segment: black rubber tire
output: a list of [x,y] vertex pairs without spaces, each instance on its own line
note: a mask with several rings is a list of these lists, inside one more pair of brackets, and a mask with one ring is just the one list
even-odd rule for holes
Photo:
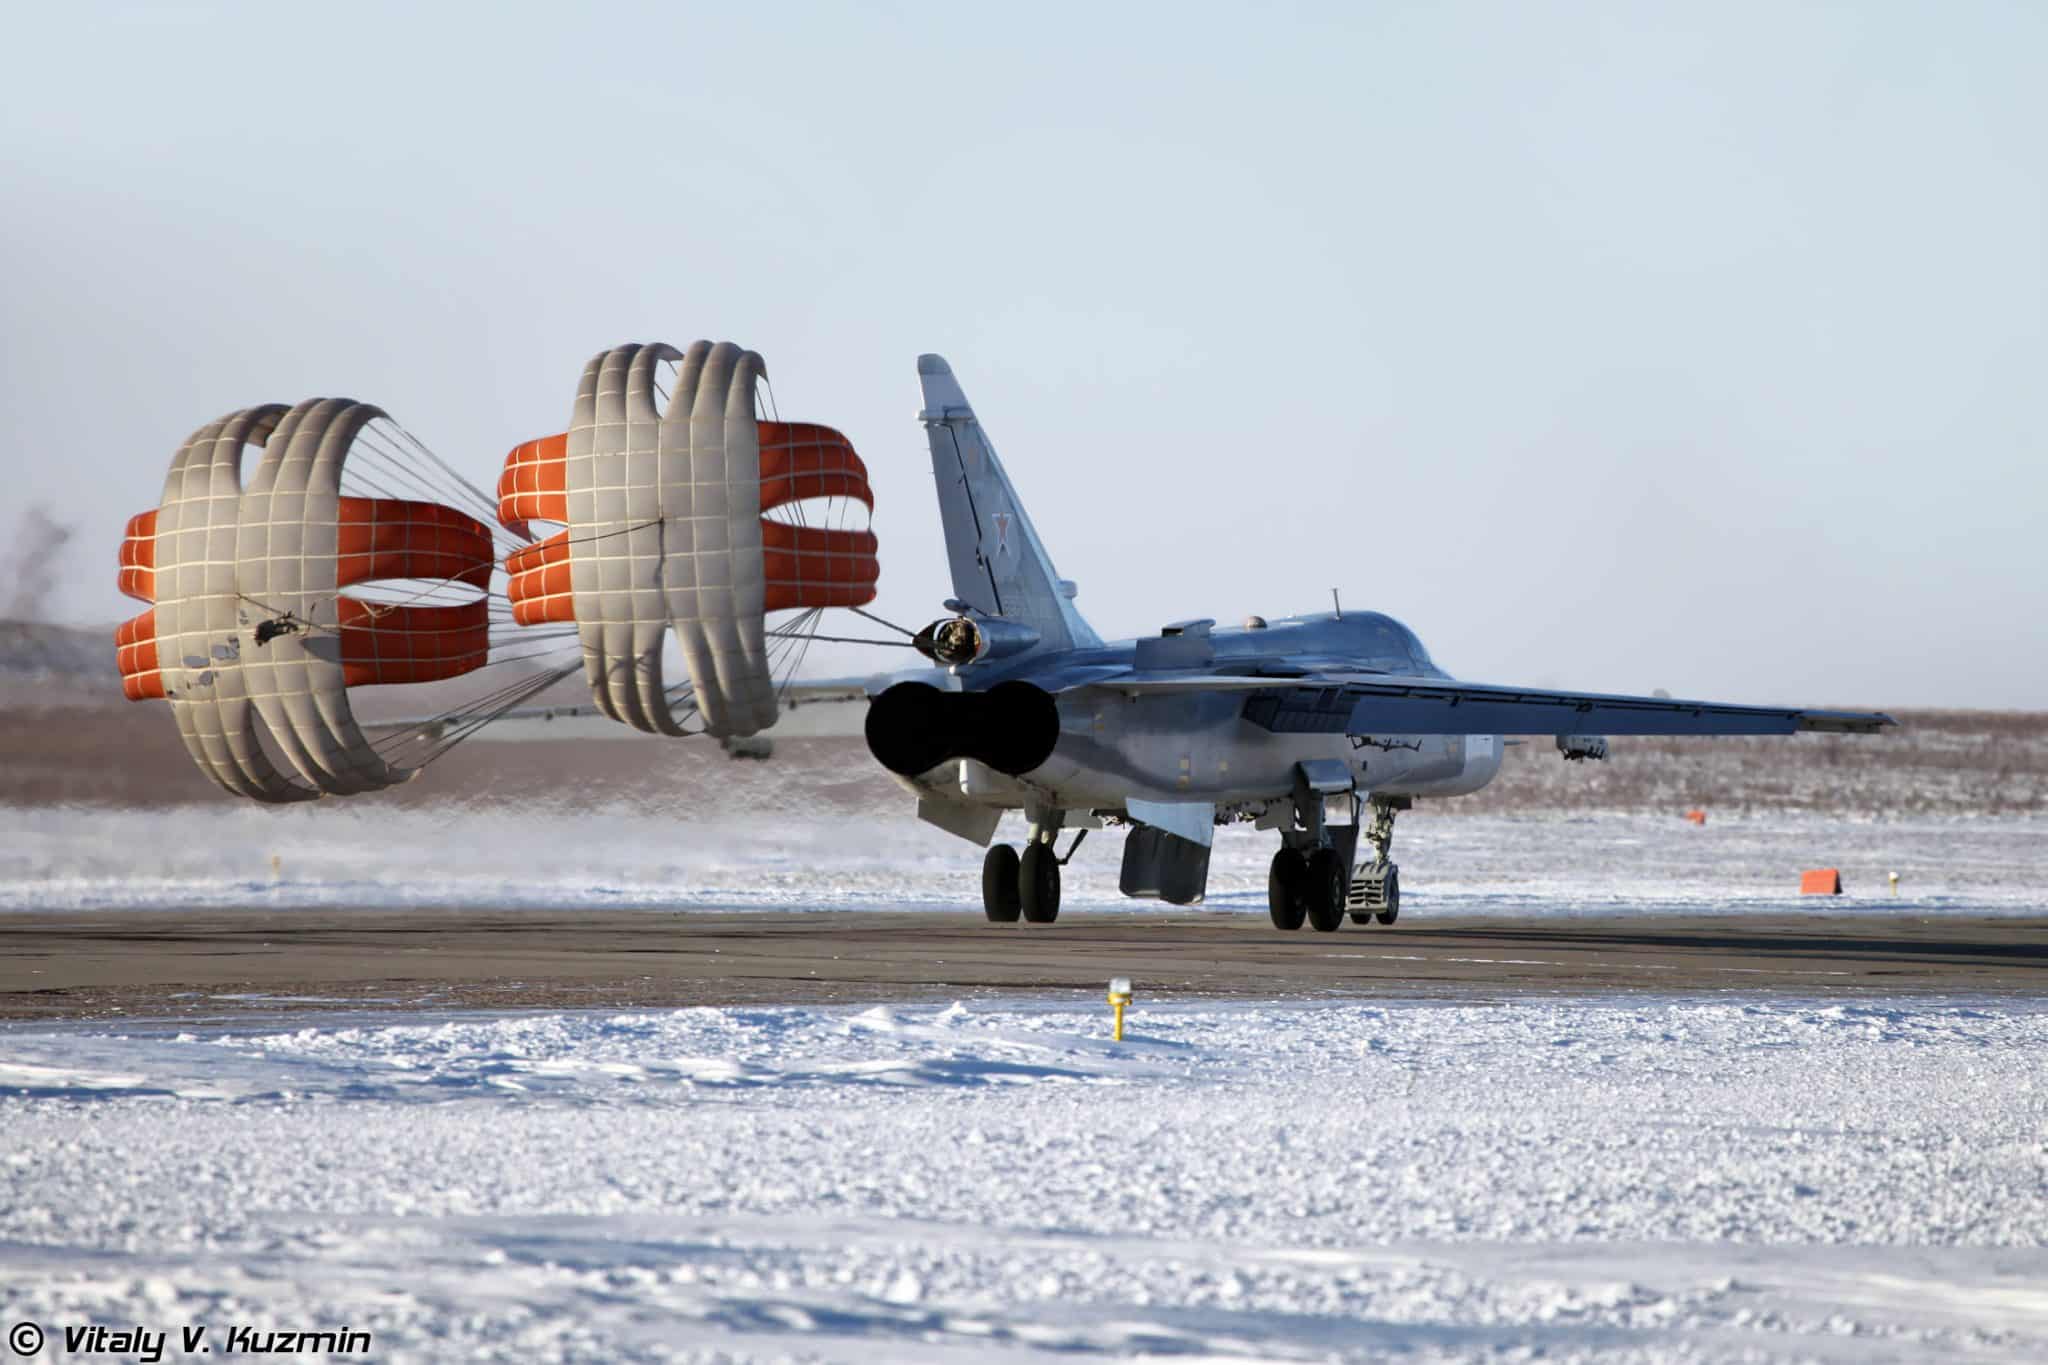
[[1274,856],[1269,871],[1269,911],[1273,925],[1280,930],[1298,930],[1304,922],[1306,909],[1301,893],[1301,887],[1305,874],[1305,864],[1300,854],[1283,846]]
[[1318,932],[1334,932],[1342,926],[1346,913],[1347,870],[1336,850],[1320,847],[1308,855],[1302,887],[1302,895],[1309,924]]
[[982,875],[982,890],[985,913],[990,922],[1007,923],[1018,921],[1020,913],[1020,859],[1014,847],[1006,844],[997,844],[990,847],[985,857]]
[[1384,906],[1375,911],[1374,917],[1380,925],[1387,926],[1394,924],[1398,918],[1400,893],[1397,866],[1389,865],[1384,875],[1383,888]]
[[1019,889],[1021,912],[1024,920],[1033,923],[1053,923],[1057,918],[1060,904],[1061,870],[1051,845],[1033,842],[1022,853],[1019,870]]

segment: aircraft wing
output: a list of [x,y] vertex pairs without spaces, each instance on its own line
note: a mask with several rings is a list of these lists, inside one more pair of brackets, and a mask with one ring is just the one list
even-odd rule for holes
[[1531,689],[1375,674],[1322,673],[1298,678],[1134,673],[1093,682],[1094,686],[1135,696],[1224,692],[1245,694],[1245,718],[1276,733],[1728,736],[1790,734],[1805,731],[1872,734],[1897,723],[1885,713],[1752,706],[1652,697]]

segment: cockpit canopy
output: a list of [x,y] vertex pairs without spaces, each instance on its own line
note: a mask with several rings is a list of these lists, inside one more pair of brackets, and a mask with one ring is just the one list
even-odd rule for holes
[[1380,613],[1347,611],[1339,620],[1356,642],[1356,652],[1366,667],[1394,674],[1410,675],[1434,672],[1436,667],[1420,641],[1403,623]]

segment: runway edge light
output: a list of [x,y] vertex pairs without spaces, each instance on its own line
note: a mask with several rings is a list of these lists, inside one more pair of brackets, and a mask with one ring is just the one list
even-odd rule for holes
[[1123,1041],[1125,1011],[1132,999],[1131,981],[1127,978],[1114,978],[1109,983],[1107,999],[1114,1011],[1114,1039],[1119,1042]]

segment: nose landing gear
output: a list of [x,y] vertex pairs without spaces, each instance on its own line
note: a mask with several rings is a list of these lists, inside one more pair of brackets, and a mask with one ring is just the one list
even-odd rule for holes
[[1407,798],[1374,798],[1372,802],[1373,818],[1364,835],[1374,851],[1374,859],[1358,870],[1352,881],[1348,899],[1348,908],[1352,922],[1362,924],[1374,919],[1381,925],[1394,925],[1399,915],[1400,891],[1397,865],[1390,860],[1395,818],[1399,811],[1410,808],[1412,801]]

